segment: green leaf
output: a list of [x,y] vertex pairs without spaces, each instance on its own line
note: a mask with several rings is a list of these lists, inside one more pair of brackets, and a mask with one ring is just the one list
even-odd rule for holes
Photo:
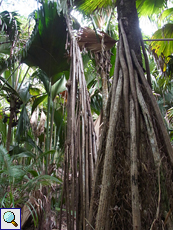
[[29,151],[24,151],[26,152],[22,152],[18,154],[13,156],[14,158],[18,157],[16,158],[25,158],[23,157],[35,158],[36,157],[34,153],[33,155],[33,153]]
[[43,0],[42,5],[36,15],[36,25],[31,36],[26,55],[26,58],[22,57],[22,62],[23,62],[30,66],[37,66],[45,72],[49,78],[60,72],[64,71],[69,70],[69,64],[67,61],[66,51],[65,47],[67,35],[67,27],[65,17],[61,14],[57,14],[57,6],[56,2],[48,1],[47,3]]
[[[152,48],[152,50],[153,48],[159,57],[162,53],[164,56],[168,56],[172,54],[173,52],[173,41],[153,41],[151,44]],[[170,24],[167,24],[162,28],[156,31],[153,36],[152,39],[167,38],[173,38],[173,24],[169,23]]]
[[97,90],[91,98],[91,110],[97,114],[98,116],[100,114],[102,107],[102,98],[100,94],[99,94]]
[[137,0],[136,2],[136,6],[139,14],[142,15],[147,16],[151,16],[153,14],[157,14],[161,11],[164,6],[166,6],[167,0]]
[[5,43],[5,40],[3,41],[1,38],[0,42],[3,43],[4,42],[4,44],[2,44],[0,46],[0,54],[3,54],[1,53],[6,54],[10,55],[11,45],[11,43]]
[[60,80],[57,81],[52,87],[52,100],[54,100],[57,94],[58,94],[66,90],[67,90],[66,85],[66,79],[64,75],[63,75]]
[[85,0],[84,2],[82,1],[76,1],[77,8],[78,6],[79,8],[79,9],[83,11],[87,14],[89,14],[96,10],[96,9],[105,8],[108,6],[112,6],[114,3],[114,5],[116,4],[116,0],[112,1],[113,0]]
[[50,150],[48,151],[43,153],[38,156],[37,159],[38,159],[50,154],[55,154],[56,151],[54,150]]
[[31,78],[32,76],[33,78],[36,77],[40,79],[43,83],[46,91],[48,94],[49,90],[49,79],[45,72],[40,69],[38,69],[32,74]]
[[20,88],[19,93],[20,97],[22,100],[25,105],[30,99],[32,97],[29,92],[30,85],[28,83],[28,86]]
[[32,187],[37,186],[41,185],[39,184],[43,184],[47,183],[45,184],[50,185],[52,181],[53,182],[58,184],[62,184],[62,181],[59,179],[53,176],[45,175],[41,175],[37,176],[34,178],[30,180],[22,186],[24,188],[22,189],[27,189],[28,187],[32,185]]
[[54,120],[55,124],[57,127],[57,136],[59,140],[59,146],[63,148],[65,143],[65,124],[66,126],[64,119],[65,121],[65,114],[64,116],[62,107],[60,108],[56,110],[55,109],[54,116]]
[[0,90],[4,90],[8,93],[11,93],[17,96],[18,98],[19,96],[19,94],[12,88],[14,87],[10,87],[12,86],[7,82],[9,81],[0,76],[0,81],[1,79],[4,83],[4,84],[2,87],[0,84]]
[[0,128],[1,140],[0,141],[2,141],[1,145],[2,144],[3,145],[4,144],[5,145],[7,138],[7,124],[5,123],[3,123],[3,115],[4,114],[0,113]]
[[27,172],[32,173],[30,174],[34,177],[38,177],[38,175],[37,171],[36,171],[32,169],[27,169]]
[[26,136],[27,134],[28,129],[29,131],[30,125],[30,121],[29,117],[27,113],[26,107],[24,104],[21,112],[20,115],[18,122],[18,124],[16,134],[16,138],[18,142],[19,142],[22,136]]
[[36,144],[33,140],[29,135],[28,133],[26,136],[21,138],[21,141],[26,143],[33,147],[34,149],[35,147],[38,151],[42,152],[41,148],[38,146]]
[[32,109],[31,114],[32,114],[38,105],[44,101],[47,97],[47,95],[43,95],[39,97],[37,97],[34,101],[34,102],[32,106]]
[[111,54],[111,63],[110,76],[111,78],[114,74],[115,62],[116,56],[116,52],[117,48],[114,46],[111,51],[113,54],[112,56]]
[[163,12],[161,16],[161,20],[165,20],[163,19],[168,18],[172,16],[173,14],[173,8],[168,8],[170,9],[167,9]]

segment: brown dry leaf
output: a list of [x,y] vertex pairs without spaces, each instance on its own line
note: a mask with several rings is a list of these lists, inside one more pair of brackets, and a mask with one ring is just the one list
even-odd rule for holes
[[25,225],[27,221],[31,215],[31,213],[30,209],[32,210],[33,208],[31,207],[34,207],[37,213],[37,215],[39,215],[41,210],[43,195],[39,189],[38,191],[36,191],[31,195],[30,195],[29,199],[23,207],[21,211],[21,227],[23,228]]
[[88,27],[85,27],[81,29],[78,35],[78,43],[81,50],[84,48],[85,48],[90,51],[95,52],[101,52],[102,50],[102,39],[104,39],[104,50],[110,50],[114,45],[117,41],[115,40],[107,34],[102,31],[103,32],[98,32],[96,35],[95,31]]

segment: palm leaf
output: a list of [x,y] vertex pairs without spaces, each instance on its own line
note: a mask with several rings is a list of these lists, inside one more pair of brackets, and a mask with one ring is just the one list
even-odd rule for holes
[[58,80],[58,81],[53,84],[55,85],[52,85],[52,100],[54,100],[57,94],[58,94],[66,90],[66,79],[64,75]]
[[[116,6],[116,0],[112,1],[113,0],[77,0],[73,3],[77,6],[78,9],[83,11],[87,14],[89,15],[90,14],[96,10],[98,9],[105,8],[108,6]],[[166,7],[167,0],[137,0],[136,2],[136,6],[138,11],[140,14],[141,15],[147,15],[149,16],[155,13],[161,12],[161,10],[165,5]]]
[[[173,41],[164,41],[166,42],[160,41],[153,41],[151,44],[152,48],[152,50],[153,48],[159,57],[162,53],[164,56],[168,56],[173,53]],[[162,28],[156,31],[153,36],[152,39],[169,38],[173,38],[173,24],[169,23],[170,24],[167,24]]]
[[167,0],[137,0],[136,2],[136,6],[138,11],[140,15],[149,16],[153,15],[151,14],[156,14],[162,11],[161,10],[165,5],[166,7]]
[[47,97],[47,95],[43,95],[38,97],[34,100],[34,102],[32,106],[32,110],[31,114],[32,114],[38,105],[44,101]]
[[20,28],[21,24],[17,18],[18,14],[16,12],[12,12],[4,11],[0,13],[0,30],[5,32],[9,37],[10,40],[14,40],[20,30]]
[[29,84],[24,87],[20,88],[19,93],[19,95],[24,104],[25,104],[29,101],[32,96],[29,92],[30,86],[30,84]]
[[116,0],[115,1],[109,0],[95,0],[89,1],[91,0],[86,0],[85,2],[81,4],[81,1],[76,1],[79,7],[80,4],[80,10],[84,11],[87,14],[89,14],[97,9],[106,8],[107,6],[111,6],[116,3]]
[[23,62],[30,66],[37,66],[41,69],[50,77],[58,73],[69,69],[69,65],[67,59],[65,55],[66,52],[65,47],[67,34],[66,27],[67,29],[66,21],[62,14],[57,14],[57,4],[54,2],[47,2],[49,1],[43,3],[41,8],[36,13],[35,18],[37,22],[30,39],[26,45],[26,54],[24,49],[22,55],[22,62]]
[[23,104],[23,107],[19,118],[18,123],[16,134],[16,137],[17,141],[21,141],[20,140],[23,134],[24,137],[25,136],[27,135],[27,131],[29,130],[30,126],[30,122],[27,112],[26,108]]
[[97,32],[97,35],[95,31],[88,27],[83,27],[85,28],[82,28],[78,36],[78,42],[80,49],[84,48],[84,47],[88,50],[95,52],[101,52],[102,50],[102,46],[101,42],[103,37],[104,37],[104,42],[105,50],[109,50],[115,45],[116,41],[107,34],[102,31],[101,32]]
[[161,20],[164,20],[166,17],[167,19],[172,17],[173,13],[173,8],[168,8],[170,9],[167,9],[163,12],[161,16]]

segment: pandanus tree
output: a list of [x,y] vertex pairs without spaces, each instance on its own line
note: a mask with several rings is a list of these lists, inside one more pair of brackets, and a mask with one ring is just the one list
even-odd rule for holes
[[[117,47],[116,62],[113,83],[108,99],[106,117],[102,128],[95,172],[95,177],[92,186],[92,193],[90,201],[90,205],[89,216],[85,218],[87,225],[83,225],[83,229],[154,229],[159,228],[172,229],[170,218],[173,188],[171,179],[173,162],[173,150],[158,106],[155,98],[152,92],[150,74],[147,57],[139,28],[138,16],[136,8],[136,3],[139,10],[142,11],[142,6],[151,13],[155,4],[157,11],[165,1],[140,1],[116,0],[118,16],[119,30],[119,41]],[[103,1],[86,2],[81,4],[82,9],[90,8],[92,10],[104,5]],[[142,52],[145,58],[146,73],[144,70],[142,60]],[[69,229],[73,229],[73,226],[68,226]],[[79,5],[82,1],[76,1]]]

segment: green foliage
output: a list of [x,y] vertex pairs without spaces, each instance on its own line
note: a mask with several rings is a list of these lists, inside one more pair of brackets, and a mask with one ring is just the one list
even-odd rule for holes
[[30,122],[27,111],[25,106],[23,104],[22,108],[23,107],[21,112],[20,115],[18,122],[18,124],[16,134],[16,139],[19,143],[22,137],[26,137],[30,127]]
[[[88,15],[92,13],[96,10],[110,6],[113,8],[116,6],[117,2],[116,0],[112,1],[112,0],[90,0],[75,0],[74,3],[77,7],[80,10],[84,12]],[[156,14],[160,12],[163,7],[166,7],[167,1],[168,0],[137,0],[136,2],[136,6],[138,11],[140,15],[149,16],[153,15],[151,14]]]
[[0,27],[1,31],[4,31],[9,37],[10,41],[14,41],[14,40],[20,31],[20,28],[21,24],[18,19],[18,14],[14,12],[13,12],[4,11],[0,13]]
[[116,1],[108,0],[95,0],[89,1],[91,0],[85,0],[84,4],[82,1],[76,1],[78,6],[80,5],[79,9],[83,11],[87,14],[89,14],[97,9],[99,9],[104,8],[108,6],[112,6],[115,5]]
[[[173,53],[173,41],[154,41],[151,43],[152,49],[154,49],[158,56],[162,55],[163,54],[164,56],[168,56]],[[164,25],[164,27],[156,31],[153,36],[152,39],[169,38],[173,38],[173,24],[169,23],[169,24]]]
[[[57,131],[55,144],[56,142],[58,146],[58,151],[59,150],[65,149],[64,148],[65,142],[65,138],[66,122],[66,114],[64,114],[63,109],[62,107],[58,108],[57,108],[54,113],[54,120]],[[56,148],[57,146],[53,147]]]
[[28,84],[24,85],[21,89],[20,87],[19,94],[20,98],[24,104],[27,104],[30,99],[32,96],[30,94],[29,90],[31,85],[30,84],[26,85]]
[[66,79],[64,75],[61,75],[61,78],[55,82],[52,86],[52,90],[51,88],[52,92],[52,99],[54,102],[55,97],[60,93],[66,90]]
[[91,104],[90,104],[92,112],[96,113],[98,116],[101,112],[102,106],[102,97],[100,93],[98,92],[100,91],[95,91],[95,92],[91,97]]
[[22,62],[23,62],[30,66],[37,66],[41,69],[46,73],[49,78],[60,72],[65,71],[69,69],[69,64],[67,61],[67,57],[65,57],[66,52],[65,48],[67,33],[66,29],[67,25],[66,26],[66,21],[62,13],[57,12],[57,3],[49,1],[44,1],[41,8],[35,12],[36,25],[31,36],[31,37],[26,46],[27,47],[27,51],[26,55],[22,56]]
[[[50,187],[51,183],[57,184],[61,184],[62,182],[61,180],[53,176],[45,175],[41,175],[39,171],[38,171],[33,168],[37,166],[33,165],[28,162],[28,165],[23,166],[25,165],[18,164],[22,159],[27,158],[33,159],[33,154],[28,152],[24,152],[17,155],[10,156],[2,145],[0,145],[0,207],[11,207],[12,204],[14,208],[15,206],[20,203],[26,202],[27,198],[28,200],[29,192],[32,191],[36,190],[39,188],[40,184],[45,185]],[[49,152],[48,152],[41,155],[40,156],[37,160],[41,159],[46,155],[51,153]]]
[[[7,129],[7,127],[6,123],[3,122],[3,118],[4,116],[2,112],[0,112],[0,144],[3,145],[3,143],[7,143],[6,142],[7,137],[6,139],[7,134],[7,130],[6,132]],[[2,108],[0,103],[0,105],[0,111]]]
[[164,10],[164,11],[161,15],[160,19],[162,20],[167,19],[168,20],[172,20],[173,18],[172,19],[173,15],[173,8],[171,8]]
[[45,89],[48,94],[49,90],[49,79],[46,73],[42,70],[38,68],[33,72],[33,75],[32,73],[31,78],[35,78],[35,77],[39,79],[40,79],[41,83],[42,82]]
[[140,15],[149,16],[153,15],[151,14],[156,14],[160,13],[164,6],[165,7],[166,7],[167,1],[168,0],[137,0],[136,2],[136,6],[138,11]]
[[41,104],[46,98],[47,100],[47,95],[44,95],[36,97],[32,106],[32,108],[31,115],[37,107],[39,104],[40,106],[40,102]]

